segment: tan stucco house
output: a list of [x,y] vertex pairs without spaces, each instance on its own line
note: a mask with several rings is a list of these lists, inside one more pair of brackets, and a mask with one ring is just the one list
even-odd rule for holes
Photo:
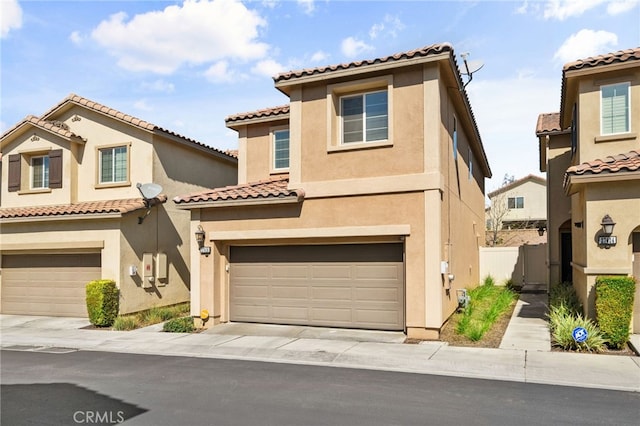
[[488,196],[490,202],[490,206],[487,212],[487,222],[489,227],[489,221],[493,220],[491,213],[492,209],[500,212],[496,218],[500,223],[498,228],[537,228],[546,226],[546,179],[535,175],[530,174],[526,176],[509,183],[489,193]]
[[[539,115],[536,132],[540,148],[540,169],[547,172],[548,190],[549,283],[572,281],[585,307],[585,314],[594,317],[594,284],[598,275],[632,275],[640,277],[640,47],[588,58],[566,64],[563,69],[560,112]],[[634,310],[634,332],[640,331],[640,294],[636,292],[636,304]],[[612,233],[607,232],[603,225],[615,223]]]
[[0,297],[2,313],[86,317],[85,286],[91,279],[114,279],[121,290],[120,313],[130,313],[154,306],[168,305],[189,300],[190,280],[189,213],[179,209],[166,199],[181,193],[237,183],[237,158],[165,129],[76,95],[71,95],[41,116],[29,116],[5,132],[0,139],[2,166],[0,209]]
[[327,326],[366,329],[401,330],[415,338],[438,338],[441,327],[457,306],[456,290],[479,283],[478,249],[484,239],[484,181],[491,173],[451,45],[437,44],[392,56],[284,73],[274,77],[275,87],[291,99],[288,105],[229,116],[225,123],[239,134],[238,185],[175,197],[176,206],[192,212],[192,234],[204,235],[202,255],[194,239],[191,263],[192,277],[191,304],[194,316],[206,309],[215,323],[229,321]]

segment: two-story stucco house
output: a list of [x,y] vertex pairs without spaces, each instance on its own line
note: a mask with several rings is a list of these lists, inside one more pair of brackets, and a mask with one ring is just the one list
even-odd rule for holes
[[[640,47],[566,63],[563,69],[560,112],[540,115],[537,128],[541,155],[541,170],[547,171],[549,208],[548,215],[550,284],[571,279],[585,307],[585,314],[594,317],[594,284],[598,275],[633,275],[640,279],[640,137]],[[637,292],[634,313],[634,331],[640,330],[640,292]]]
[[490,209],[499,212],[493,217],[489,213],[487,220],[496,220],[500,222],[497,229],[508,228],[537,228],[546,226],[546,181],[544,178],[530,174],[501,187],[494,191],[489,193],[488,196],[491,204]]
[[76,95],[71,95],[41,116],[29,116],[5,132],[0,139],[2,166],[0,210],[0,248],[1,266],[0,296],[2,313],[65,316],[86,316],[85,284],[94,279],[114,279],[120,289],[120,313],[127,313],[189,300],[190,281],[189,252],[190,215],[165,200],[178,194],[237,182],[237,158],[152,124]]
[[225,123],[239,134],[238,185],[175,197],[176,206],[192,211],[192,232],[204,236],[202,255],[193,241],[191,304],[194,316],[205,308],[216,323],[229,321],[328,326],[367,329],[400,330],[415,338],[438,338],[441,327],[457,306],[456,290],[479,283],[478,249],[484,238],[484,181],[491,173],[451,45],[437,44],[387,57],[284,73],[274,77],[275,87],[291,99],[288,105],[229,116]]

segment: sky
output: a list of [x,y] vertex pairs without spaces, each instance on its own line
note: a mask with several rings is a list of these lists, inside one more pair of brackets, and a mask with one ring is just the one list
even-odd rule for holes
[[640,0],[386,1],[293,0],[81,1],[0,0],[0,131],[6,131],[30,114],[40,115],[73,93],[222,150],[237,148],[237,133],[225,127],[225,116],[286,104],[289,99],[274,88],[272,76],[281,72],[381,57],[443,42],[451,43],[461,68],[463,52],[468,54],[468,60],[482,65],[466,88],[493,175],[486,183],[487,193],[501,186],[505,174],[519,178],[530,174],[543,175],[539,170],[535,126],[539,113],[559,111],[562,65],[573,60],[640,46]]

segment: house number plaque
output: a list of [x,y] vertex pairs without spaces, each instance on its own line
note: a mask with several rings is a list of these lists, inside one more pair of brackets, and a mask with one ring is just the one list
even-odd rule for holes
[[617,243],[617,236],[599,236],[598,239],[598,244],[602,246],[615,246]]

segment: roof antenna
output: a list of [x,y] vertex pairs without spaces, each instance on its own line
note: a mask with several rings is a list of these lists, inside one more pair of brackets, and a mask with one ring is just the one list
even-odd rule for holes
[[469,78],[467,82],[463,86],[463,90],[471,82],[473,77],[473,73],[477,72],[479,70],[484,66],[483,62],[479,60],[467,62],[467,57],[469,56],[469,52],[465,52],[460,55],[462,57],[465,67],[465,71],[461,72],[463,75],[467,75]]

